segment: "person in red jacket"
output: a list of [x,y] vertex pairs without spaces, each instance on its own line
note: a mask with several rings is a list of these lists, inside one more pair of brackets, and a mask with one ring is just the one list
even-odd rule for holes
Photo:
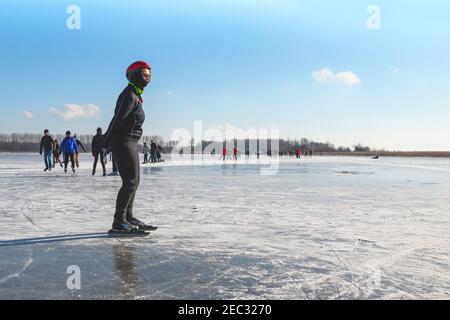
[[233,147],[233,155],[235,160],[237,160],[238,151],[237,147]]
[[224,162],[225,160],[225,158],[227,154],[227,150],[226,147],[223,147],[222,154],[221,155],[221,159],[222,157]]

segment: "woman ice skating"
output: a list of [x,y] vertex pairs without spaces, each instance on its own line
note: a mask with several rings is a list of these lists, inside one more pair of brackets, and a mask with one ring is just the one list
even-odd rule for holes
[[116,206],[112,228],[112,232],[137,233],[141,233],[145,230],[155,230],[158,228],[147,224],[133,216],[133,205],[140,178],[140,165],[138,147],[138,142],[142,135],[142,128],[145,118],[145,114],[142,105],[143,102],[142,95],[151,78],[151,68],[146,62],[138,61],[131,64],[126,71],[126,77],[129,82],[127,86],[119,96],[116,105],[114,116],[105,135],[107,144],[111,146],[112,152],[117,164],[118,170],[122,180],[122,185],[117,195]]
[[75,154],[78,154],[78,146],[75,140],[71,135],[71,131],[67,131],[66,136],[61,143],[60,148],[61,152],[65,155],[63,155],[64,161],[64,171],[67,172],[67,168],[69,160],[70,158],[73,173],[75,173]]
[[102,128],[98,127],[100,128],[97,128],[97,133],[93,138],[91,145],[92,154],[94,158],[94,160],[92,174],[94,176],[96,171],[97,163],[100,156],[100,161],[102,166],[103,172],[103,176],[106,176],[105,158],[106,148],[105,139],[103,135],[102,134]]
[[63,165],[60,159],[60,146],[57,140],[55,138],[54,142],[53,159],[53,168],[55,168],[56,163],[59,163],[62,168],[63,166]]
[[49,134],[49,130],[45,128],[44,132],[44,136],[42,136],[40,143],[40,155],[43,155],[42,151],[44,150],[44,157],[45,167],[44,171],[51,171],[52,165],[52,155],[54,147],[54,144],[53,139]]
[[[76,135],[75,133],[73,137],[77,145],[78,150],[79,150],[81,146],[81,149],[84,151],[82,152],[86,152],[86,151],[83,145],[79,139],[78,140],[77,133]],[[76,167],[79,168],[79,152],[77,152],[75,158],[76,156]]]

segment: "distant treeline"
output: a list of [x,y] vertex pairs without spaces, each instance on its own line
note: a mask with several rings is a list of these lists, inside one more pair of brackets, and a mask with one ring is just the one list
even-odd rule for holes
[[[302,152],[311,151],[314,153],[335,152],[343,153],[350,152],[371,152],[370,148],[358,144],[351,149],[350,147],[336,147],[329,142],[317,142],[304,138],[299,139],[280,139],[278,142],[278,148],[269,140],[263,143],[257,140],[232,140],[222,143],[207,141],[202,141],[202,149],[204,152],[208,145],[216,144],[218,150],[214,150],[216,154],[221,152],[221,147],[227,145],[237,146],[243,154],[247,149],[250,153],[272,151],[287,153],[294,151],[299,147]],[[39,152],[40,140],[43,134],[29,133],[13,133],[11,134],[0,134],[0,152]],[[149,144],[152,139],[164,148],[165,152],[171,152],[172,148],[177,148],[177,142],[173,141],[164,142],[163,137],[156,135],[144,136],[140,139],[141,148],[144,141]],[[84,146],[87,152],[91,152],[91,144],[93,135],[89,134],[78,134],[77,136]],[[60,143],[65,136],[64,134],[49,134]],[[191,148],[183,149],[193,152],[197,149],[192,141]],[[211,147],[207,150],[210,152]]]
[[380,157],[431,157],[435,158],[440,157],[450,158],[450,151],[374,151],[370,152],[352,152],[348,153],[336,152],[323,153],[323,155],[330,155],[337,156],[341,155],[352,156],[371,157],[376,155]]
[[[300,139],[279,139],[277,144],[270,140],[264,141],[252,139],[236,140],[231,140],[221,143],[210,141],[202,141],[202,150],[206,149],[208,145],[216,144],[218,148],[226,146],[237,146],[241,153],[248,151],[251,153],[259,152],[263,154],[268,151],[273,153],[278,152],[286,153],[293,152],[297,149],[300,148],[302,152],[310,151],[315,152],[333,152],[337,151],[333,144],[326,142],[325,143],[312,141],[305,138]],[[351,151],[351,149],[341,147],[341,151]],[[219,153],[223,150],[215,150],[216,153]],[[208,152],[211,148],[210,146]]]

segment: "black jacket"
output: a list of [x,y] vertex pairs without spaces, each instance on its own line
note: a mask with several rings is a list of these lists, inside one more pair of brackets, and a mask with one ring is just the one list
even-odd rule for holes
[[99,153],[103,152],[106,147],[105,143],[105,139],[103,135],[99,134],[96,134],[93,138],[92,142],[91,149],[93,153]]
[[136,93],[131,85],[128,85],[119,96],[117,101],[113,119],[112,119],[108,128],[105,134],[106,141],[108,145],[113,140],[124,140],[130,138],[134,140],[140,140],[143,131],[142,128],[145,118],[145,114],[142,105],[142,97]]
[[45,135],[41,138],[40,147],[40,153],[42,153],[42,149],[44,149],[45,152],[47,152],[51,150],[53,150],[54,144],[53,138],[50,135],[46,136]]

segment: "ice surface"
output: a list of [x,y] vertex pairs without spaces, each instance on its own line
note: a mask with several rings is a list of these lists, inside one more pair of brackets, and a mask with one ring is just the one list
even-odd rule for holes
[[[106,237],[105,233],[111,226],[116,194],[120,186],[120,177],[90,176],[92,157],[82,154],[80,170],[75,174],[65,173],[58,167],[50,173],[42,171],[44,162],[39,155],[23,154],[0,154],[0,299],[247,299],[385,299],[450,298],[450,159],[412,158],[384,158],[377,160],[352,157],[317,157],[299,160],[282,157],[277,175],[261,175],[261,167],[268,167],[268,159],[254,159],[222,162],[216,159],[203,161],[173,160],[162,164],[141,166],[141,183],[135,201],[135,215],[160,227],[147,238],[119,239]],[[78,265],[81,271],[81,290],[69,290],[66,286],[69,265]]]

